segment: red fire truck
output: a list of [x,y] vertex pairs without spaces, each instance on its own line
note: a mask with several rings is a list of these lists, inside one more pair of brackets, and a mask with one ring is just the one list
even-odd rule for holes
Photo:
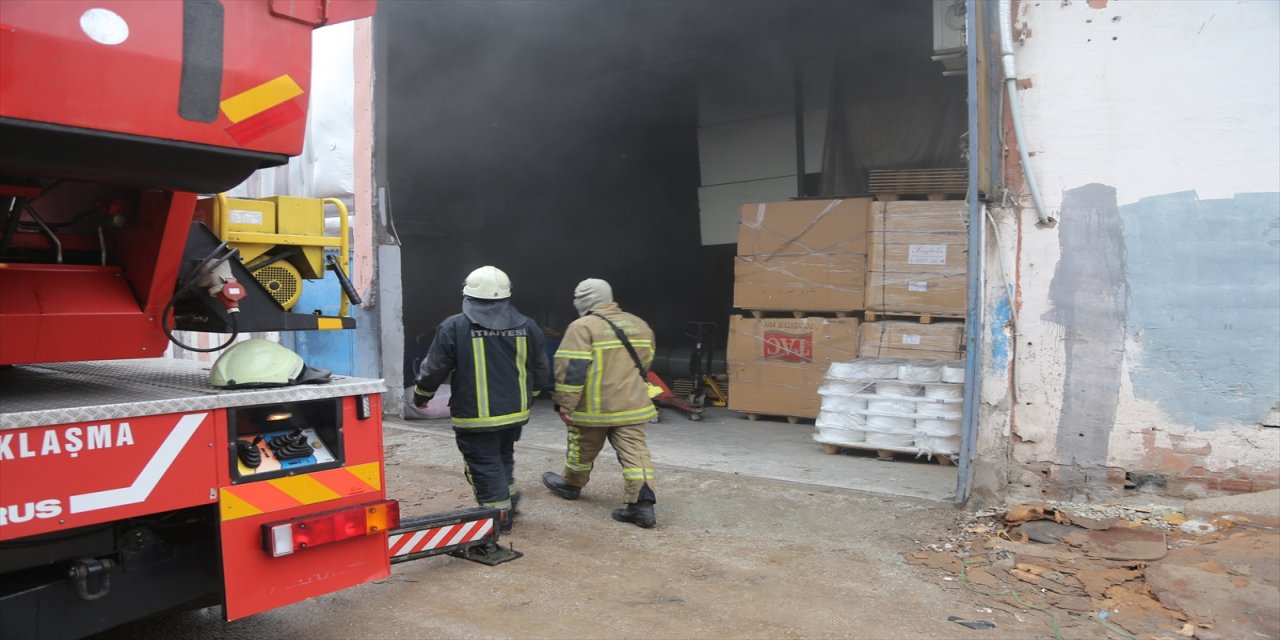
[[[278,291],[291,276],[339,278],[350,302],[359,303],[346,277],[346,236],[325,239],[307,231],[324,204],[286,197],[254,201],[215,197],[263,167],[279,165],[301,152],[309,93],[312,29],[374,14],[374,0],[4,0],[0,5],[0,638],[79,636],[161,612],[220,604],[230,620],[388,576],[390,563],[445,552],[493,563],[513,556],[497,546],[496,510],[472,509],[404,521],[385,490],[379,381],[335,376],[327,384],[229,389],[210,385],[208,364],[160,358],[178,329],[234,336],[250,332],[354,328],[351,317],[293,312]],[[284,276],[267,276],[270,265],[287,267]]]

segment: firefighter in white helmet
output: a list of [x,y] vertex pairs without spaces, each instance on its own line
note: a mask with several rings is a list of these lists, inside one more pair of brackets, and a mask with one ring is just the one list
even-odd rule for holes
[[514,478],[514,443],[520,439],[523,425],[529,420],[531,402],[550,372],[543,333],[535,322],[518,312],[510,302],[512,283],[504,271],[488,265],[472,271],[464,280],[462,312],[443,320],[418,371],[415,389],[415,405],[424,408],[440,385],[452,377],[449,407],[457,445],[464,458],[466,476],[480,505],[501,509],[501,532],[509,532],[520,499]]
[[564,499],[575,500],[589,480],[594,461],[606,440],[613,446],[622,468],[626,506],[612,511],[613,519],[649,529],[655,525],[653,480],[654,474],[645,435],[645,424],[657,415],[656,409],[647,390],[645,374],[654,357],[654,333],[642,319],[621,309],[613,299],[612,287],[604,280],[591,278],[581,282],[574,290],[574,305],[581,317],[570,324],[555,355],[555,402],[568,433],[568,445],[562,474],[547,472],[542,475],[543,484]]

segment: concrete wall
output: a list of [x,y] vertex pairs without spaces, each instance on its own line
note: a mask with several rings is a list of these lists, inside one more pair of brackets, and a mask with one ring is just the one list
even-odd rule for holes
[[1016,167],[1012,135],[1006,130],[1007,203],[988,225],[987,316],[989,329],[975,491],[978,496],[1023,495],[1094,499],[1141,491],[1187,496],[1274,488],[1280,481],[1280,429],[1274,427],[1280,395],[1280,115],[1280,3],[1270,2],[1066,0],[1015,3],[1021,44],[1015,44],[1027,141],[1046,206],[1061,220],[1055,228],[1038,227]]

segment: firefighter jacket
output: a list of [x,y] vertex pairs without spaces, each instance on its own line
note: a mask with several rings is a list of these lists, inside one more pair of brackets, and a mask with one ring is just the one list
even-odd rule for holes
[[640,317],[622,311],[615,302],[596,305],[588,314],[570,324],[555,355],[555,389],[554,400],[562,412],[569,411],[574,422],[580,426],[620,426],[646,423],[657,415],[656,409],[648,395],[644,379],[626,348],[608,323],[596,314],[610,320],[624,332],[646,370],[654,358],[654,333]]
[[452,377],[449,407],[454,428],[461,430],[497,429],[527,423],[532,399],[547,378],[549,369],[544,336],[537,324],[514,309],[507,300],[486,301],[465,299],[463,313],[448,317],[438,328],[427,355],[419,369],[415,393],[418,398],[430,398],[440,385]]

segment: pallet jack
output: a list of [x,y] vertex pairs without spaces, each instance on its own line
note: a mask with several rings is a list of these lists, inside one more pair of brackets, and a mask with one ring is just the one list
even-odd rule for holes
[[727,398],[711,374],[714,351],[715,337],[718,325],[714,323],[689,321],[684,324],[684,335],[694,340],[694,349],[690,357],[692,388],[687,396],[678,395],[653,372],[649,371],[646,375],[646,380],[662,389],[662,393],[653,399],[659,407],[670,407],[685,413],[690,421],[700,421],[708,403],[708,393],[711,394],[710,405],[721,407],[726,406]]

